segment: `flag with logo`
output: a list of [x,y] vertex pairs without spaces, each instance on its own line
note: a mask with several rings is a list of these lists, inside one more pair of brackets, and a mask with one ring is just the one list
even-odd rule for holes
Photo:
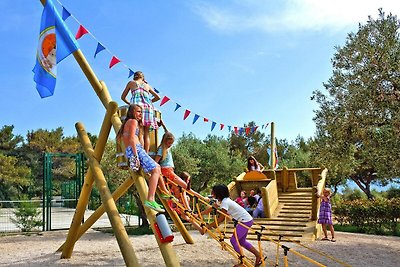
[[34,80],[36,83],[36,88],[42,99],[53,95],[56,82],[56,76],[57,72],[56,70],[57,64],[69,55],[78,49],[78,44],[75,39],[58,13],[53,4],[52,0],[47,0],[43,10],[41,20],[39,42],[37,50],[35,66],[33,70],[34,74]]

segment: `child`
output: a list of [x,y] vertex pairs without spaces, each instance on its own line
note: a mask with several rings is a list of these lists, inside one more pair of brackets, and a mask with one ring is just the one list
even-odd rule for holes
[[[161,168],[161,173],[170,181],[178,185],[184,189],[187,189],[187,184],[178,176],[174,172],[174,165],[172,155],[170,149],[175,139],[172,133],[167,131],[163,135],[160,146],[158,148],[157,153],[155,157],[155,161],[160,164]],[[181,194],[178,186],[172,186],[173,190],[176,197],[178,197],[186,209],[189,209],[189,204],[187,200],[186,193],[184,190]]]
[[[144,79],[144,74],[140,71],[136,71],[134,75],[133,81],[128,82],[121,96],[122,100],[129,105],[130,104],[136,104],[142,107],[142,122],[144,129],[144,148],[147,154],[150,146],[150,138],[149,131],[150,133],[150,128],[157,129],[158,127],[154,113],[154,109],[153,102],[159,101],[160,96],[154,91],[152,87],[147,84]],[[127,101],[126,98],[130,90],[132,97],[130,102]],[[154,96],[150,99],[150,95]]]
[[256,198],[256,206],[252,214],[253,218],[264,218],[265,216],[264,208],[262,198],[261,191],[258,187],[256,190],[255,200]]
[[123,122],[117,135],[117,139],[122,139],[126,148],[126,155],[129,161],[130,168],[135,171],[136,171],[140,165],[145,173],[150,173],[149,184],[149,189],[147,199],[144,203],[144,205],[159,212],[166,212],[155,200],[155,192],[157,187],[157,183],[159,183],[162,190],[164,191],[161,197],[164,198],[169,198],[169,194],[164,193],[168,192],[162,179],[160,167],[144,150],[140,141],[141,120],[142,116],[142,108],[139,106],[134,104],[129,106],[125,120]]
[[264,166],[258,162],[255,158],[256,157],[251,156],[248,158],[247,169],[249,171],[257,171],[261,172],[264,171]]
[[329,225],[330,230],[331,234],[331,241],[334,242],[336,241],[334,237],[334,230],[332,220],[332,215],[330,199],[330,194],[331,192],[329,188],[325,188],[324,190],[323,188],[323,194],[321,195],[317,193],[317,197],[321,198],[319,213],[318,223],[323,225],[322,226],[324,236],[321,240],[328,240],[326,225]]
[[[231,243],[236,252],[241,253],[239,245],[243,247],[255,255],[256,259],[255,262],[255,266],[261,265],[261,261],[260,254],[246,239],[248,233],[248,229],[241,224],[243,224],[250,228],[253,224],[253,219],[251,215],[242,207],[234,201],[229,198],[229,191],[227,185],[215,185],[212,190],[212,196],[218,200],[219,207],[221,210],[221,212],[230,216],[235,220],[239,222],[236,227],[236,237],[234,234],[230,239]],[[224,221],[224,217],[220,213],[216,223],[215,221],[210,224],[206,224],[206,228],[213,228],[217,226],[217,223]],[[211,212],[212,208],[208,208],[201,213],[206,214]],[[234,266],[241,266],[239,264]],[[238,245],[237,239],[239,243]]]
[[241,206],[245,208],[248,206],[247,194],[246,191],[242,190],[240,193],[240,197],[239,195],[235,200],[235,202],[239,204]]

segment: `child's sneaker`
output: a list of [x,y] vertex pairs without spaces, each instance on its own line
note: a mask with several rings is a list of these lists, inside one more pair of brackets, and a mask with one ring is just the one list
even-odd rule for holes
[[144,203],[144,207],[145,206],[154,210],[158,212],[165,212],[165,210],[161,207],[163,206],[159,205],[156,201],[150,201],[146,200]]
[[160,198],[163,199],[169,199],[177,201],[177,199],[172,195],[161,191],[161,193],[159,195]]

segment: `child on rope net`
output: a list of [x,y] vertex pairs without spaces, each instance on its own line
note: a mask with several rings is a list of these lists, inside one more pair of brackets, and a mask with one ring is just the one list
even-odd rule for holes
[[330,200],[330,196],[331,192],[329,188],[324,188],[322,194],[323,195],[317,193],[317,197],[321,198],[319,213],[318,223],[323,225],[322,226],[324,236],[321,240],[329,240],[327,234],[327,230],[326,225],[329,225],[330,230],[331,234],[331,241],[334,242],[336,241],[334,237],[334,229],[332,219],[332,213]]
[[[212,189],[211,196],[217,200],[217,206],[220,208],[221,212],[232,217],[235,221],[239,222],[236,226],[236,234],[237,235],[233,234],[230,241],[235,251],[242,256],[244,256],[241,251],[241,247],[243,247],[247,250],[251,252],[256,257],[255,262],[255,266],[260,266],[262,262],[260,254],[255,247],[246,240],[249,228],[253,225],[253,219],[251,215],[242,207],[237,203],[229,198],[229,188],[225,185],[215,185]],[[217,222],[213,222],[204,226],[209,229],[217,227],[218,224],[225,220],[224,216],[220,214],[218,217]],[[213,207],[210,207],[200,213],[204,214],[208,214],[212,211]],[[234,265],[237,267],[242,265],[241,263]]]
[[[187,187],[187,183],[181,179],[178,175],[175,174],[174,169],[174,164],[172,154],[170,149],[175,139],[172,133],[167,131],[163,135],[160,146],[158,147],[157,152],[155,157],[155,161],[160,164],[161,168],[161,174],[167,178],[167,184],[169,180],[173,186],[171,188],[173,193],[179,200],[184,206],[185,210],[189,210],[190,208],[187,197],[186,192]],[[189,219],[181,213],[185,220]],[[181,190],[180,187],[185,190]]]
[[147,199],[144,203],[145,206],[159,212],[166,212],[155,200],[155,194],[158,183],[162,192],[160,196],[162,198],[169,199],[170,196],[162,178],[160,167],[144,150],[142,144],[142,137],[141,133],[142,129],[141,121],[142,115],[142,109],[139,105],[133,104],[129,106],[126,117],[119,130],[117,137],[118,140],[122,139],[126,148],[125,154],[129,162],[129,166],[133,171],[137,171],[141,165],[144,172],[150,174],[149,181],[149,187]]

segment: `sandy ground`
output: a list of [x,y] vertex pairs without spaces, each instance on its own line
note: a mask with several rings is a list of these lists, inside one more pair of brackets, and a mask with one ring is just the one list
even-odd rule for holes
[[[4,236],[0,237],[0,266],[121,266],[125,265],[116,240],[113,235],[91,230],[89,230],[76,244],[73,255],[70,259],[60,259],[60,253],[55,252],[60,245],[65,241],[67,231],[46,232],[29,236],[22,235]],[[400,238],[346,233],[337,232],[336,236],[337,242],[323,241],[316,241],[305,245],[315,251],[319,251],[344,262],[346,264],[340,264],[293,243],[286,244],[290,249],[288,253],[289,266],[316,266],[302,259],[295,253],[301,253],[327,266],[377,266],[381,267],[388,266],[400,266]],[[196,244],[190,245],[186,244],[179,233],[175,233],[175,239],[172,244],[182,266],[233,266],[237,261],[226,251],[222,250],[218,242],[206,236],[201,236],[197,231],[190,231]],[[166,266],[154,237],[150,235],[143,236],[130,236],[137,257],[142,266]],[[262,242],[263,253],[267,256],[266,266],[274,266],[276,258],[276,245],[273,246],[270,242]],[[283,251],[280,250],[279,266],[283,266]],[[255,240],[253,245],[258,246]]]

